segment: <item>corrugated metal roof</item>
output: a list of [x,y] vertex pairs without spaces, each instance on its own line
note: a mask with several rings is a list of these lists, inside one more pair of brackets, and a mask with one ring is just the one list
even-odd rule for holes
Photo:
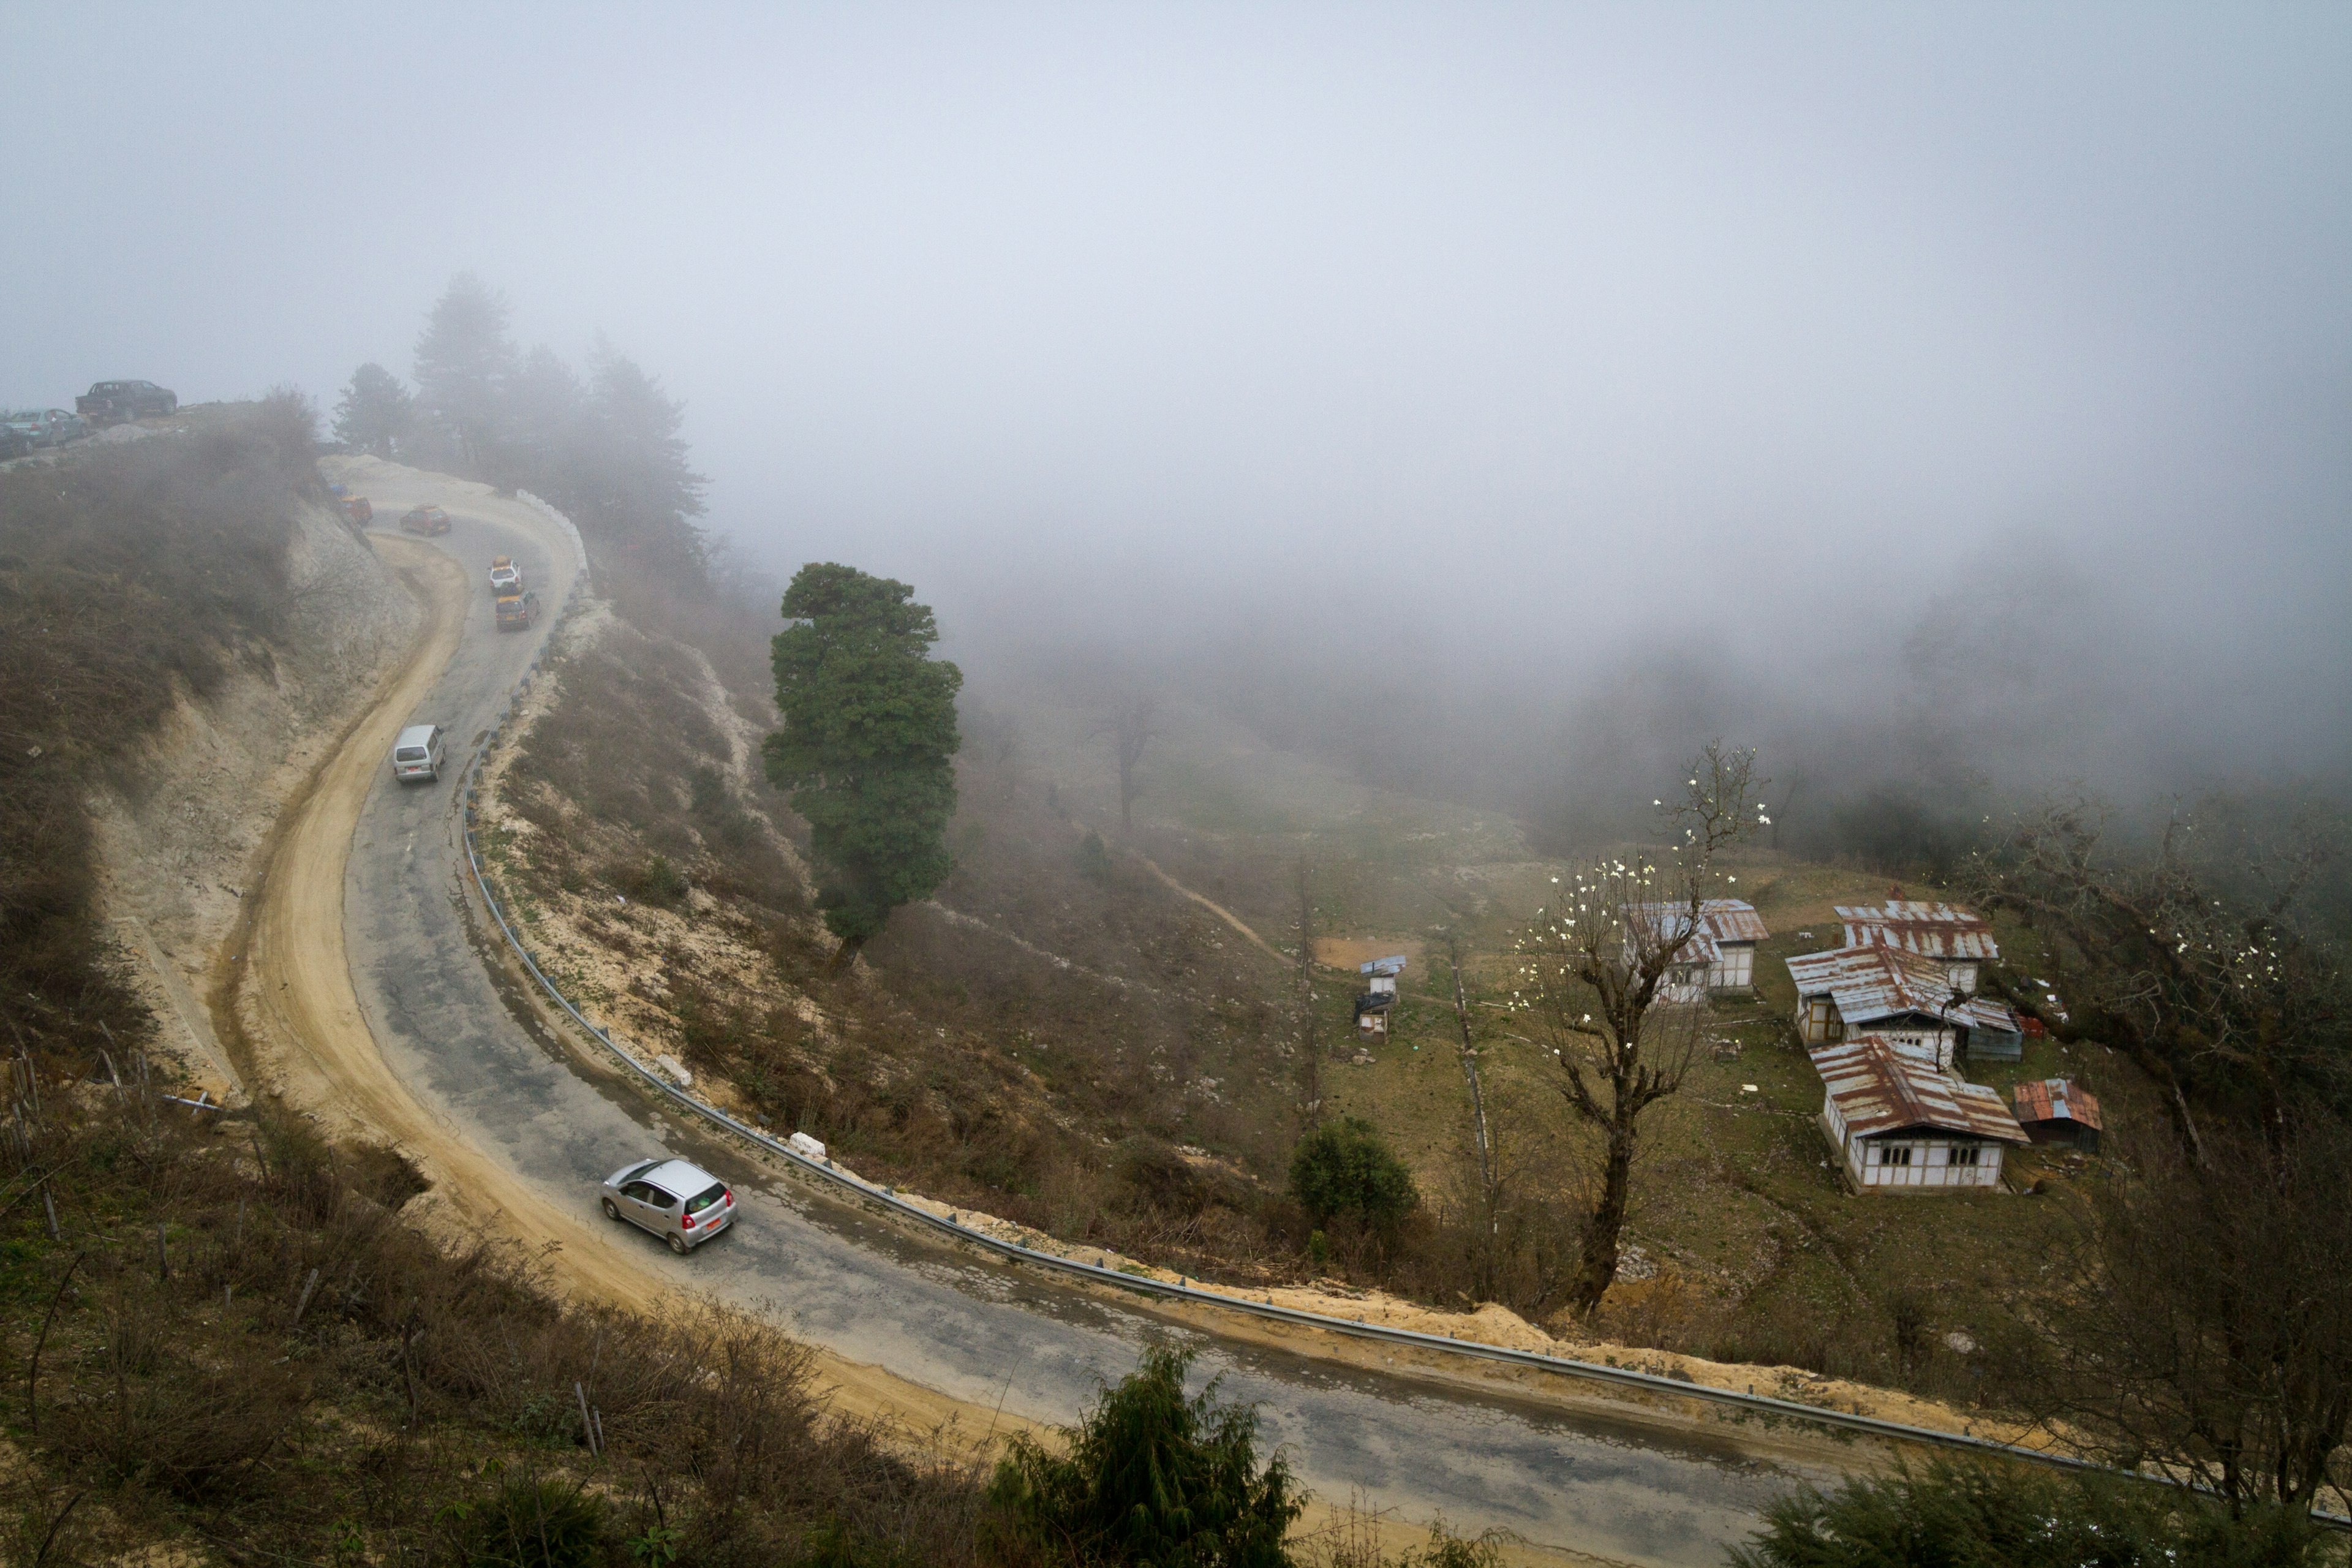
[[2015,1116],[2021,1123],[2067,1120],[2095,1130],[2104,1130],[2101,1111],[2095,1097],[2063,1078],[2019,1083],[2011,1090]]
[[[1696,932],[1679,956],[1683,962],[1714,963],[1719,959],[1721,944],[1754,943],[1763,941],[1769,933],[1752,905],[1741,900],[1720,899],[1701,901]],[[1634,904],[1628,909],[1628,917],[1669,940],[1682,932],[1687,917],[1687,904],[1657,902]]]
[[1943,1018],[1953,994],[1939,964],[1898,949],[1872,945],[1860,945],[1827,952],[1790,957],[1786,963],[1801,998],[1829,994],[1848,1027],[1857,1027],[1882,1019],[1914,1014],[1934,1018]]
[[1808,1053],[1847,1127],[1858,1136],[1873,1136],[1919,1128],[2020,1145],[2030,1142],[1996,1089],[1952,1079],[1929,1065],[1903,1058],[1880,1036],[1864,1035]]
[[1998,961],[2000,952],[1987,922],[1970,910],[1941,902],[1893,900],[1882,906],[1838,906],[1835,912],[1845,924],[1847,946],[1883,944],[1932,958]]
[[2022,1033],[2021,1022],[2017,1015],[2004,1005],[1982,995],[1969,996],[1943,1010],[1946,1017],[1974,1029],[2018,1035]]
[[1827,994],[1834,1001],[1841,1020],[1851,1029],[1905,1016],[1920,1016],[1973,1028],[2017,1034],[2022,1028],[2015,1015],[2003,1005],[1980,995],[1954,999],[1949,983],[1938,963],[1895,947],[1864,945],[1789,958],[1786,963],[1801,999]]

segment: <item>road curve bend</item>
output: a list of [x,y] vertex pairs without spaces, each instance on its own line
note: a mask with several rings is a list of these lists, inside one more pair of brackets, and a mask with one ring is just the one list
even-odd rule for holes
[[[1798,1481],[1832,1479],[1830,1469],[1733,1434],[1679,1428],[1598,1399],[1580,1405],[1379,1365],[1377,1356],[1307,1355],[1266,1337],[1217,1331],[930,1243],[796,1181],[663,1107],[553,1033],[484,952],[469,908],[455,788],[396,786],[385,763],[392,736],[406,722],[438,721],[451,732],[453,765],[497,721],[541,649],[550,627],[501,636],[494,629],[484,571],[492,554],[513,554],[534,583],[562,587],[578,566],[569,535],[525,506],[475,485],[378,464],[368,489],[382,515],[429,500],[453,514],[453,531],[430,542],[377,534],[378,550],[426,610],[414,650],[289,814],[252,919],[243,984],[252,1065],[300,1104],[395,1142],[419,1157],[450,1220],[542,1247],[570,1287],[599,1298],[656,1306],[665,1291],[698,1292],[760,1311],[820,1349],[822,1374],[849,1408],[885,1411],[922,1426],[1071,1422],[1149,1340],[1186,1343],[1230,1395],[1252,1401],[1303,1480],[1328,1502],[1360,1499],[1406,1520],[1512,1531],[1540,1556],[1684,1568],[1718,1563],[1768,1500]],[[596,1182],[626,1160],[661,1149],[698,1161],[734,1183],[742,1212],[731,1232],[684,1259],[597,1213]]]

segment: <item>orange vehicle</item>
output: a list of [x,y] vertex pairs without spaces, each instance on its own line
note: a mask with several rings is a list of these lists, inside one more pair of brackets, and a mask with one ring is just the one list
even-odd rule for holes
[[537,621],[540,612],[539,597],[534,591],[501,595],[495,600],[496,624],[498,631],[527,630]]
[[423,535],[445,534],[450,531],[451,521],[445,510],[435,506],[417,505],[403,516],[400,526],[404,531]]
[[362,526],[372,521],[373,513],[372,504],[366,497],[343,497],[337,501],[338,509],[348,522],[355,526]]

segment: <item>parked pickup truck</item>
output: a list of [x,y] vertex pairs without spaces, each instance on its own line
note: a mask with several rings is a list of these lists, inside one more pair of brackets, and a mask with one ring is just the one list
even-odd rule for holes
[[489,570],[489,579],[494,597],[502,599],[507,596],[521,593],[525,585],[520,567],[510,556],[500,555],[494,558]]
[[89,393],[77,398],[76,411],[93,426],[112,425],[136,419],[173,414],[177,407],[176,394],[142,379],[96,382]]
[[495,602],[496,626],[499,631],[527,630],[537,621],[540,612],[539,599],[535,592],[501,593]]

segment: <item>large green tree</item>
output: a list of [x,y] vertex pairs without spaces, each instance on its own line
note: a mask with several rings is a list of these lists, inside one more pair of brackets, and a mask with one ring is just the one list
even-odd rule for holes
[[835,563],[809,563],[795,575],[781,604],[789,625],[772,643],[777,701],[785,722],[762,743],[767,774],[811,826],[821,910],[840,944],[828,968],[838,969],[883,928],[893,909],[930,894],[954,868],[944,837],[957,801],[952,759],[959,745],[955,704],[962,676],[957,667],[929,655],[938,634],[931,610],[913,601],[911,586]]
[[1145,1350],[1139,1369],[1103,1394],[1095,1410],[1052,1447],[1025,1435],[1013,1437],[992,1480],[988,1495],[1003,1525],[1022,1547],[1012,1558],[1082,1568],[1291,1568],[1286,1537],[1307,1504],[1280,1453],[1259,1461],[1255,1408],[1222,1400],[1215,1382],[1190,1399],[1183,1390],[1190,1355],[1162,1347]]
[[397,378],[381,365],[373,362],[360,365],[336,406],[333,427],[337,438],[352,448],[389,460],[393,458],[409,432],[414,419],[413,398]]

